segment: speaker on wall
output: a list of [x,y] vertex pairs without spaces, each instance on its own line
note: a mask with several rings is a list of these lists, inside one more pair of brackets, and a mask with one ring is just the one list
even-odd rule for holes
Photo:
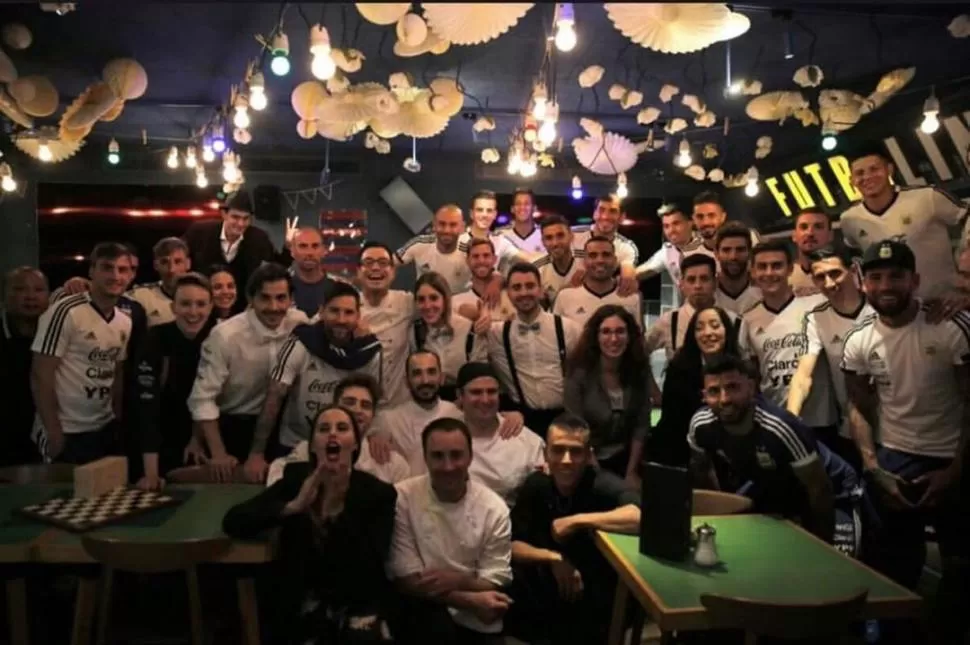
[[255,218],[262,221],[271,222],[280,222],[282,213],[282,195],[280,187],[275,185],[258,185],[253,192],[253,202]]
[[408,228],[412,233],[416,234],[428,227],[434,215],[430,209],[404,179],[397,177],[386,186],[380,193],[381,197]]

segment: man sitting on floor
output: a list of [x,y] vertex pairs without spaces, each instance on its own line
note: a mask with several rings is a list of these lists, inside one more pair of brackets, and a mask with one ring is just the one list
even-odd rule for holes
[[538,472],[531,475],[519,491],[517,503],[512,512],[512,553],[514,576],[511,594],[515,601],[509,615],[510,632],[531,641],[549,638],[554,645],[606,643],[616,579],[614,572],[593,543],[593,530],[635,533],[640,523],[639,493],[626,487],[622,479],[609,472],[593,467],[589,440],[590,428],[580,417],[562,413],[549,427],[546,450],[549,474]]

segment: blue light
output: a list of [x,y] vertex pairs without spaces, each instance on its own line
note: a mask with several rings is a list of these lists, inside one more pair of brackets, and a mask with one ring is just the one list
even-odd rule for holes
[[212,148],[214,152],[221,154],[226,150],[226,144],[224,138],[213,138],[212,144]]
[[582,189],[578,188],[574,188],[571,192],[571,195],[574,200],[581,200],[583,197],[583,193]]

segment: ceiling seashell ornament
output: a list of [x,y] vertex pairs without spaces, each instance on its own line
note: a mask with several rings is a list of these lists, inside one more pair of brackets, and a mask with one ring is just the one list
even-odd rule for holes
[[21,77],[9,84],[7,88],[10,94],[16,101],[25,114],[34,117],[47,117],[56,112],[59,104],[59,95],[53,83],[44,76],[33,75]]
[[612,84],[608,90],[608,95],[609,99],[616,101],[621,101],[628,91],[626,87],[620,84]]
[[338,69],[346,73],[353,73],[358,72],[362,68],[363,62],[366,58],[363,53],[356,49],[349,48],[347,49],[338,48],[331,51],[331,57]]
[[394,24],[407,13],[411,7],[411,3],[363,3],[359,2],[354,4],[358,11],[364,19],[374,24],[385,26]]
[[481,159],[483,163],[489,164],[496,163],[500,161],[500,155],[499,151],[495,148],[489,147],[491,148],[486,148],[481,151]]
[[577,138],[572,141],[573,150],[577,160],[584,168],[596,174],[603,175],[613,175],[630,170],[635,166],[639,155],[643,150],[625,137],[611,132],[607,132],[600,136],[591,134],[582,138]]
[[424,42],[428,34],[428,27],[424,20],[416,14],[412,13],[408,13],[397,21],[395,30],[398,41],[410,47],[418,47]]
[[871,111],[882,106],[891,98],[902,89],[911,82],[915,75],[915,67],[895,69],[882,76],[875,90],[866,98],[871,107],[867,111]]
[[694,164],[684,170],[684,174],[689,177],[697,181],[703,181],[706,177],[706,172],[702,165]]
[[424,18],[431,30],[444,40],[457,45],[478,45],[497,38],[516,25],[521,18],[533,7],[534,3],[426,3],[422,5]]
[[682,95],[681,103],[696,114],[700,114],[706,110],[706,106],[696,95],[690,94]]
[[119,58],[111,61],[103,68],[102,77],[117,97],[127,101],[139,98],[147,91],[148,82],[147,73],[142,65],[132,58]]
[[820,120],[835,132],[843,132],[856,125],[864,114],[871,110],[871,105],[866,98],[851,91],[826,89],[821,91],[818,98]]
[[620,100],[620,105],[624,110],[639,106],[643,100],[643,94],[638,91],[630,91],[625,93],[623,97]]
[[712,159],[716,158],[719,154],[717,147],[714,143],[706,143],[703,148],[702,155],[704,159]]
[[782,123],[788,118],[794,115],[796,110],[809,107],[809,103],[800,91],[777,91],[760,95],[748,102],[745,109],[746,114],[753,119],[761,121],[773,121]]
[[315,112],[318,105],[329,98],[323,85],[317,81],[307,81],[298,85],[291,93],[291,105],[295,113],[303,119],[308,120],[315,119]]
[[746,95],[753,96],[761,94],[763,90],[763,86],[760,80],[744,80],[741,85],[741,91],[742,95]]
[[712,182],[716,183],[720,183],[725,179],[725,175],[722,169],[718,168],[715,168],[707,173],[707,179]]
[[9,23],[4,25],[0,30],[0,36],[4,45],[13,50],[24,50],[30,47],[33,41],[33,36],[29,29],[24,25],[20,23]]
[[815,111],[808,107],[804,107],[794,111],[793,117],[799,121],[803,127],[808,127],[820,124],[820,119]]
[[40,144],[45,142],[51,154],[50,163],[56,163],[64,161],[74,156],[84,145],[83,140],[67,141],[60,139],[58,129],[51,126],[46,126],[29,132],[13,135],[11,138],[15,146],[24,153],[35,159],[40,159]]
[[670,120],[664,127],[664,131],[672,135],[684,130],[689,126],[685,119],[678,117]]
[[669,103],[675,95],[676,95],[680,92],[680,88],[674,85],[670,84],[664,84],[659,93],[659,97],[661,101],[665,103]]
[[450,42],[441,38],[431,30],[429,29],[425,38],[418,46],[411,46],[400,40],[396,41],[393,48],[394,55],[407,58],[419,56],[428,53],[438,55],[442,54],[448,50],[450,46]]
[[590,88],[596,85],[602,78],[606,70],[602,66],[596,65],[591,65],[581,72],[578,77],[578,83],[583,88]]
[[950,34],[955,38],[965,38],[970,36],[970,15],[966,14],[962,14],[955,17],[949,24],[947,28]]
[[18,73],[14,64],[7,54],[0,48],[0,83],[8,83],[17,79]]
[[318,132],[316,120],[310,120],[300,119],[297,124],[297,133],[301,138],[309,140],[316,136]]
[[657,107],[647,107],[640,110],[637,115],[637,122],[642,125],[649,125],[655,122],[662,112]]
[[479,133],[495,130],[496,124],[493,118],[488,116],[480,116],[474,123],[472,127],[473,131]]
[[744,16],[735,14],[723,3],[606,3],[604,6],[610,19],[621,33],[637,44],[663,53],[678,54],[696,52],[718,42],[735,38],[746,32],[750,27],[750,21]]
[[820,67],[813,65],[807,65],[797,69],[793,76],[793,81],[802,88],[814,87],[818,87],[824,79],[824,74]]
[[24,113],[17,103],[4,89],[0,88],[0,112],[8,118],[25,128],[32,128],[34,124],[30,116]]
[[773,139],[769,136],[762,136],[757,139],[756,144],[755,157],[758,159],[764,159],[771,153],[773,145]]
[[708,128],[716,124],[716,116],[714,112],[708,110],[697,115],[694,120],[694,125],[698,127]]

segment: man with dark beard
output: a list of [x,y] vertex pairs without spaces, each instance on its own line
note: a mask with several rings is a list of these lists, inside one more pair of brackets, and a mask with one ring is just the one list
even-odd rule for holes
[[762,297],[760,289],[752,284],[750,277],[751,234],[748,228],[737,222],[728,222],[721,227],[716,234],[715,251],[715,259],[719,265],[715,295],[716,305],[728,311],[741,315],[760,301]]
[[[925,525],[934,525],[942,557],[943,575],[937,597],[937,619],[929,622],[940,630],[938,643],[962,643],[967,629],[963,614],[968,605],[970,570],[965,529],[969,526],[965,475],[960,483],[970,424],[970,315],[962,311],[936,325],[928,321],[929,308],[914,296],[920,287],[916,256],[906,244],[888,239],[867,247],[861,263],[864,291],[876,314],[862,321],[845,339],[841,366],[846,375],[851,430],[862,457],[864,471],[874,490],[884,530],[867,559],[902,585],[916,588],[925,558]],[[873,431],[878,428],[878,444]]]
[[[289,452],[298,442],[308,439],[318,409],[333,402],[334,387],[344,378],[355,371],[369,374],[381,383],[381,342],[372,334],[354,336],[360,319],[361,296],[352,285],[337,282],[321,312],[320,321],[314,324],[297,326],[281,348],[270,377],[270,384],[256,426],[254,437],[245,466],[247,478],[260,483],[265,477],[268,466],[267,453],[270,459],[280,456],[278,452]],[[284,401],[290,394],[280,425],[279,448],[272,446],[267,450],[268,442]]]

